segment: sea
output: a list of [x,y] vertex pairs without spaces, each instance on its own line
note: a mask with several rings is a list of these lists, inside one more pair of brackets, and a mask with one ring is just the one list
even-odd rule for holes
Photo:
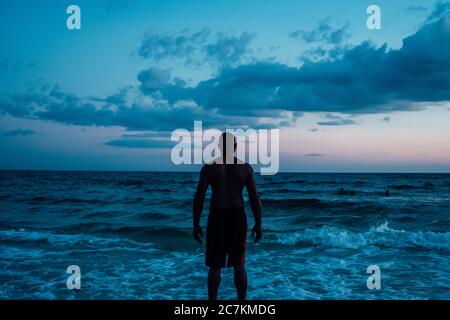
[[[89,172],[67,171],[0,171],[0,299],[207,299],[207,269],[204,264],[205,245],[196,244],[192,236],[192,201],[198,179],[197,172]],[[249,232],[246,255],[248,299],[450,299],[450,174],[294,173],[280,173],[273,176],[255,176],[263,207],[263,239],[254,245]],[[232,269],[223,269],[219,299],[236,299]],[[74,279],[69,266],[79,267],[79,289],[67,285]],[[208,214],[209,192],[201,221],[204,231]],[[246,209],[250,228],[254,221],[248,202]]]

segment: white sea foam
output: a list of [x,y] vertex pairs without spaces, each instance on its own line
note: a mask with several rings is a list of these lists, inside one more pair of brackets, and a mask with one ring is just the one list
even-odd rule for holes
[[324,226],[320,228],[308,228],[300,231],[283,234],[277,234],[272,241],[287,245],[294,245],[303,242],[308,242],[317,245],[328,247],[335,247],[352,249],[356,249],[368,246],[380,246],[406,248],[418,247],[428,249],[437,249],[450,250],[450,232],[442,232],[422,231],[416,232],[393,229],[389,227],[389,222],[385,222],[377,226],[371,228],[365,232],[356,232],[341,228],[328,226]]

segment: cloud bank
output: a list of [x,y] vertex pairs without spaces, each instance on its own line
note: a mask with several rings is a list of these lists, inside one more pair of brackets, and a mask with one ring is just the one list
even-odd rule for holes
[[[218,34],[211,35],[211,30],[205,29],[193,34],[187,31],[177,36],[170,34],[161,35],[149,34],[143,40],[139,53],[144,58],[154,61],[169,58],[183,58],[190,64],[200,56],[207,61],[221,62],[216,75],[193,86],[188,86],[187,81],[173,76],[170,71],[153,66],[139,72],[137,76],[138,86],[128,86],[105,98],[94,97],[84,98],[65,92],[59,88],[46,86],[24,94],[6,95],[0,97],[0,113],[19,117],[53,121],[70,125],[93,126],[119,126],[131,131],[142,131],[147,130],[165,132],[180,128],[190,128],[194,120],[203,120],[205,127],[249,127],[292,126],[304,112],[334,113],[350,115],[369,113],[384,113],[394,111],[413,111],[423,107],[424,103],[450,101],[450,19],[445,15],[447,11],[438,6],[429,17],[430,23],[423,26],[414,34],[404,39],[401,48],[393,50],[384,45],[379,48],[367,41],[352,47],[343,47],[335,57],[318,61],[308,61],[297,67],[275,62],[254,61],[245,62],[252,51],[249,45],[254,38],[253,34],[245,32],[237,36]],[[301,34],[311,40],[318,39],[334,43],[340,39],[332,36],[331,27],[319,26],[319,31],[312,35]],[[342,118],[318,122],[322,126],[355,124],[352,119]],[[146,145],[135,139],[122,139],[108,144],[135,147]]]
[[444,18],[425,26],[413,35],[403,40],[403,46],[397,50],[389,50],[386,45],[379,47],[367,42],[345,50],[340,59],[306,63],[299,67],[292,67],[284,64],[259,62],[230,68],[223,68],[217,77],[201,82],[197,86],[188,88],[178,85],[169,85],[160,88],[160,92],[165,99],[172,103],[178,100],[190,100],[207,109],[218,108],[223,114],[247,114],[264,113],[270,110],[284,110],[300,112],[337,112],[349,114],[417,110],[417,102],[450,101],[450,18]]

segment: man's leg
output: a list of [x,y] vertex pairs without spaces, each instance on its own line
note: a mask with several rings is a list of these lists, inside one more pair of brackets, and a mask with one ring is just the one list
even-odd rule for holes
[[221,280],[221,269],[219,268],[214,268],[210,267],[208,275],[208,292],[209,300],[217,300],[217,296],[219,287]]
[[234,281],[236,288],[237,292],[238,300],[245,300],[246,298],[247,286],[247,275],[246,270],[244,265],[239,265],[241,266],[235,266],[234,269]]

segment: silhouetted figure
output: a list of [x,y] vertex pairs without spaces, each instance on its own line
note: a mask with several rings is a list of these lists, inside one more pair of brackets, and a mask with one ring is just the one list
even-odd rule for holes
[[345,191],[343,187],[341,187],[338,192],[339,195],[345,195]]
[[350,192],[350,196],[355,196],[356,192],[355,194],[355,191],[351,190]]
[[206,251],[205,264],[209,267],[208,280],[208,295],[210,300],[216,300],[221,278],[221,267],[234,267],[234,281],[237,291],[238,300],[246,299],[247,283],[247,274],[245,268],[245,255],[247,231],[247,220],[244,208],[243,190],[246,186],[255,222],[252,232],[255,243],[261,238],[261,205],[255,183],[252,169],[250,165],[234,157],[235,150],[237,146],[235,138],[231,133],[223,133],[220,138],[219,145],[222,155],[211,163],[203,166],[200,173],[200,178],[194,198],[193,213],[194,239],[202,244],[203,233],[199,223],[208,186],[212,189],[206,236]]
[[390,195],[390,190],[388,189],[386,189],[385,194],[386,197],[389,197]]

